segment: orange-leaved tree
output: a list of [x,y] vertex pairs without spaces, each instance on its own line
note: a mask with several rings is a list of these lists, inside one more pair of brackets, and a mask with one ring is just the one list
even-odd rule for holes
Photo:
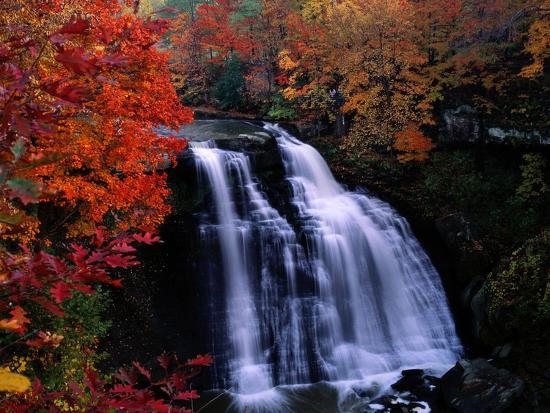
[[198,5],[189,11],[181,12],[176,18],[169,38],[172,55],[171,67],[177,86],[181,88],[186,99],[193,103],[208,103],[209,97],[208,93],[213,84],[213,74],[221,70],[225,63],[235,55],[242,59],[249,59],[253,49],[257,44],[250,34],[245,20],[237,18],[240,0],[216,0],[207,3]]
[[337,70],[329,59],[331,54],[330,45],[327,38],[329,22],[327,16],[331,6],[329,2],[325,1],[320,2],[306,1],[298,12],[289,13],[287,20],[288,33],[285,43],[285,48],[279,55],[279,65],[285,76],[285,87],[283,93],[287,99],[296,101],[302,109],[304,116],[318,119],[323,116],[331,116],[331,101],[329,91],[336,87]]
[[397,157],[400,162],[404,163],[412,161],[423,161],[427,159],[430,151],[435,147],[429,138],[425,136],[419,128],[414,124],[409,124],[404,130],[397,133],[395,142],[393,146],[399,153],[398,153]]
[[427,124],[431,122],[431,106],[425,100],[428,86],[427,79],[421,71],[427,59],[420,49],[414,24],[414,2],[398,0],[342,0],[329,9],[328,60],[329,64],[342,77],[342,88],[346,97],[344,110],[355,117],[349,136],[343,141],[346,148],[360,153],[369,150],[390,150],[395,140],[396,133],[402,130],[410,123]]
[[53,201],[63,206],[74,218],[68,220],[71,235],[92,234],[97,226],[108,222],[120,229],[135,227],[152,230],[168,211],[165,201],[168,193],[161,168],[173,159],[174,152],[183,148],[184,142],[173,139],[159,138],[153,128],[162,125],[176,127],[191,120],[193,113],[179,105],[176,95],[170,84],[166,63],[169,57],[154,46],[168,27],[165,20],[139,17],[133,13],[124,13],[118,1],[62,2],[58,13],[54,7],[49,11],[31,1],[27,7],[20,8],[14,17],[22,36],[28,36],[37,50],[35,57],[32,48],[17,50],[18,70],[30,80],[24,85],[23,96],[56,108],[58,122],[45,133],[36,133],[31,112],[17,118],[30,124],[27,136],[21,136],[26,152],[22,158],[35,156],[56,161],[25,170],[24,177],[39,182],[43,189],[43,199]]

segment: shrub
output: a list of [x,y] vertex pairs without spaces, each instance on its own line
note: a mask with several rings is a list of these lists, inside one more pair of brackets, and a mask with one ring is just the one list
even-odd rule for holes
[[550,321],[550,230],[545,230],[541,235],[529,240],[520,248],[513,253],[511,257],[502,263],[499,270],[490,274],[487,282],[490,316],[504,318],[506,331],[531,329],[536,324]]

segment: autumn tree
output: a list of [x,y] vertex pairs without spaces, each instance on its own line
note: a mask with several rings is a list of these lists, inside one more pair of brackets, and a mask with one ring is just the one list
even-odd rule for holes
[[217,101],[218,107],[224,110],[233,109],[240,109],[244,103],[243,98],[245,83],[243,75],[243,66],[237,56],[233,54],[226,62],[223,69],[223,73],[213,87],[213,96]]
[[397,133],[394,145],[392,146],[399,152],[397,158],[400,162],[405,163],[412,161],[423,161],[428,159],[428,154],[434,147],[434,146],[430,139],[424,135],[417,125],[413,124],[407,126],[404,130]]
[[198,4],[179,14],[174,23],[174,28],[170,35],[170,43],[172,54],[171,68],[176,85],[187,100],[193,103],[208,103],[209,99],[208,91],[212,88],[217,74],[221,73],[226,62],[236,54],[241,60],[248,60],[253,47],[254,43],[243,24],[242,19],[237,19],[240,1],[236,0],[217,0],[204,4]]
[[242,23],[247,29],[250,37],[254,43],[249,57],[250,69],[247,75],[248,91],[252,100],[258,102],[269,102],[274,94],[278,91],[278,77],[280,73],[279,62],[279,54],[284,47],[288,35],[291,29],[287,28],[287,18],[292,11],[292,2],[288,0],[269,1],[265,0],[246,0],[241,7]]
[[544,105],[544,97],[548,90],[542,75],[548,39],[548,30],[543,30],[548,24],[548,8],[543,1],[505,0],[494,0],[483,2],[456,0],[442,5],[431,1],[418,1],[415,25],[421,29],[423,49],[429,54],[429,65],[424,69],[430,80],[430,97],[432,102],[444,102],[446,106],[470,105],[489,122],[494,122],[509,128],[520,128],[526,130],[547,130],[542,113]]
[[288,15],[287,22],[289,34],[285,43],[286,48],[279,53],[279,63],[284,75],[283,81],[285,86],[283,93],[287,99],[297,102],[302,110],[303,115],[314,119],[318,125],[321,118],[330,118],[332,114],[332,102],[329,91],[338,87],[337,82],[338,75],[337,68],[331,65],[329,58],[331,54],[330,44],[327,39],[329,21],[326,17],[331,9],[331,2],[325,1],[321,2],[305,1],[300,3],[300,9]]
[[413,4],[405,1],[389,0],[366,1],[362,0],[346,0],[337,3],[330,11],[328,17],[330,30],[328,36],[329,63],[339,74],[343,80],[341,85],[347,100],[344,110],[354,115],[354,123],[344,145],[349,149],[361,152],[371,149],[390,150],[394,142],[396,133],[402,130],[410,123],[430,123],[430,107],[423,99],[427,91],[426,81],[421,72],[422,65],[427,61],[416,43],[416,33],[413,23],[414,9]]
[[[63,349],[65,338],[60,332],[43,330],[45,321],[64,318],[69,309],[64,305],[77,296],[88,302],[99,284],[119,287],[122,283],[115,271],[137,265],[135,245],[160,242],[152,233],[168,211],[166,178],[163,170],[185,146],[185,141],[172,138],[160,138],[154,131],[159,126],[176,127],[192,120],[192,111],[181,106],[171,85],[167,65],[168,54],[155,47],[168,27],[168,22],[153,15],[142,16],[138,2],[106,0],[47,1],[43,2],[7,0],[0,4],[0,218],[0,276],[3,299],[0,303],[0,361],[1,391],[23,392],[31,383],[10,368],[19,353],[35,365],[40,365],[38,355]],[[178,383],[165,381],[173,389],[167,400],[160,398],[150,388],[134,387],[135,372],[119,380],[127,387],[115,389],[97,379],[93,364],[86,362],[78,369],[87,369],[84,383],[74,383],[67,393],[52,392],[35,380],[31,393],[2,398],[1,411],[27,411],[47,406],[50,411],[62,411],[65,405],[83,411],[105,411],[111,408],[136,408],[139,404],[139,411],[156,411],[174,404],[174,411],[181,410],[178,403],[196,396],[186,393],[188,376],[179,376]],[[76,351],[88,360],[92,359],[93,350],[85,342]],[[182,369],[209,363],[184,362]],[[140,367],[141,374],[147,376],[148,372]],[[56,361],[45,356],[52,366]]]
[[[124,13],[117,2],[96,1],[83,3],[76,1],[45,9],[31,2],[25,7],[14,7],[15,12],[2,12],[0,20],[3,27],[16,27],[12,31],[29,43],[24,47],[11,43],[6,30],[2,40],[10,49],[8,57],[18,62],[10,66],[7,81],[21,82],[20,91],[4,101],[6,115],[11,114],[10,124],[19,126],[17,133],[8,128],[7,133],[20,143],[20,163],[28,163],[38,159],[47,160],[32,168],[24,168],[18,175],[18,179],[26,179],[42,189],[41,202],[52,202],[64,208],[68,216],[62,218],[71,235],[94,233],[95,226],[108,224],[121,229],[136,227],[152,230],[169,210],[165,202],[168,192],[162,170],[168,160],[173,160],[174,150],[183,149],[180,142],[159,137],[154,131],[155,126],[165,125],[175,127],[192,119],[191,111],[180,107],[171,85],[166,67],[167,54],[159,52],[154,46],[168,25],[162,20],[143,19],[132,13]],[[54,124],[47,123],[48,112],[46,104],[58,111]],[[41,105],[46,120],[42,121],[33,110],[37,105]],[[18,107],[24,107],[22,112],[14,111]],[[57,6],[60,11],[52,19]]]

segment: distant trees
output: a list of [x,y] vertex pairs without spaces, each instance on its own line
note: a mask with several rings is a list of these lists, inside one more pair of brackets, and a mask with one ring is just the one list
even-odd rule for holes
[[[393,150],[398,134],[405,137],[413,124],[419,130],[429,131],[442,104],[453,106],[465,104],[471,105],[488,119],[492,117],[511,127],[548,130],[548,125],[544,123],[544,97],[549,91],[543,75],[548,59],[549,9],[543,0],[492,0],[481,2],[469,0],[295,0],[212,0],[193,9],[186,8],[170,40],[175,53],[172,68],[180,83],[183,96],[195,104],[212,102],[212,96],[207,93],[218,79],[226,62],[234,55],[241,61],[246,86],[242,89],[244,106],[263,113],[297,113],[302,118],[335,121],[341,108],[352,122],[343,145],[354,152]],[[343,97],[343,106],[334,101],[334,95]],[[269,110],[275,104],[278,110]]]
[[443,102],[447,105],[467,104],[472,106],[488,121],[496,119],[500,125],[549,133],[549,125],[544,119],[544,97],[549,91],[548,81],[544,81],[544,60],[548,58],[548,30],[550,9],[545,1],[537,0],[493,0],[487,1],[455,0],[441,4],[431,1],[418,1],[417,26],[420,30],[423,49],[428,53],[428,64],[424,69],[430,80],[429,97],[437,104]]
[[426,57],[422,54],[418,45],[413,23],[414,9],[411,3],[395,0],[347,0],[336,5],[329,16],[331,31],[328,37],[332,43],[329,48],[333,55],[330,60],[343,79],[343,86],[347,101],[344,109],[354,115],[354,123],[344,144],[350,149],[360,151],[372,149],[389,150],[395,141],[396,134],[403,130],[410,123],[422,124],[430,122],[430,107],[423,99],[427,92],[427,79],[421,72],[421,66],[426,63]]

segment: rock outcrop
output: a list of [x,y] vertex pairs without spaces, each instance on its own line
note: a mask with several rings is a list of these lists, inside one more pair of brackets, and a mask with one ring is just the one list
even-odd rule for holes
[[506,412],[521,395],[524,389],[524,384],[522,380],[516,377],[506,370],[496,368],[484,359],[476,359],[471,361],[462,359],[441,378],[441,395],[447,406],[460,413],[499,413]]
[[496,124],[494,120],[486,125],[482,121],[482,116],[476,109],[469,105],[462,105],[453,109],[447,109],[442,112],[442,125],[438,139],[440,143],[448,144],[465,143],[494,142],[518,141],[526,143],[539,144],[550,144],[550,137],[546,136],[535,130],[520,130]]

